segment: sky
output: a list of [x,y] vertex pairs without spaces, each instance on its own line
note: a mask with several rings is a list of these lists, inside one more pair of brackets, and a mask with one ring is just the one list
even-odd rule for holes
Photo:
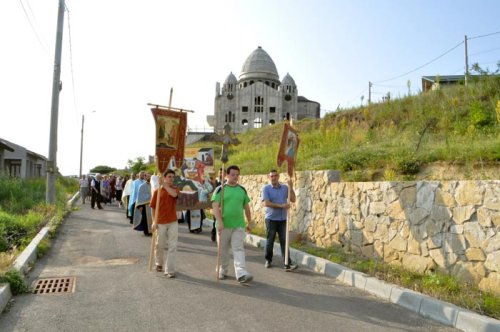
[[[213,114],[216,82],[223,82],[231,71],[237,77],[246,58],[260,45],[275,62],[281,80],[288,72],[296,82],[299,94],[321,104],[321,115],[367,103],[369,82],[373,82],[371,102],[379,102],[388,91],[393,99],[420,92],[422,75],[463,75],[465,66],[464,35],[468,36],[469,66],[476,62],[484,69],[495,70],[500,57],[500,0],[321,0],[140,0],[66,0],[63,40],[61,78],[63,86],[59,98],[57,164],[62,175],[79,174],[82,116],[85,116],[83,142],[83,174],[99,164],[121,169],[126,167],[128,160],[154,155],[154,121],[147,103],[167,105],[173,87],[172,106],[195,111],[188,114],[188,126],[192,131],[209,130],[206,116]],[[1,0],[0,5],[0,137],[48,157],[58,0]]]

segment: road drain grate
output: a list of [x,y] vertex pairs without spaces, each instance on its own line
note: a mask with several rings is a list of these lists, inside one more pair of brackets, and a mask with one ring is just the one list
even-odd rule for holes
[[62,278],[46,278],[35,281],[33,288],[33,294],[54,294],[69,293],[73,293],[75,288],[75,277],[64,277]]

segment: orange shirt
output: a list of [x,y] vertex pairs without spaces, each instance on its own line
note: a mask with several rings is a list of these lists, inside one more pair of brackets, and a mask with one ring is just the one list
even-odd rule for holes
[[[158,214],[158,224],[165,224],[175,222],[177,221],[176,208],[176,203],[177,197],[173,197],[162,187],[160,198],[160,202]],[[150,204],[151,208],[156,209],[157,195],[158,190],[155,190],[152,198]],[[176,191],[179,196],[179,188],[173,187]]]

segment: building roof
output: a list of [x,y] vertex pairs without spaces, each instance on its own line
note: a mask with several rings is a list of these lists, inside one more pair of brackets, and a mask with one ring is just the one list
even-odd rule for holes
[[461,81],[465,79],[464,75],[445,75],[441,76],[439,75],[436,75],[432,76],[422,76],[422,80],[430,81],[430,82],[434,83],[438,80],[436,79],[439,78],[439,82],[443,82],[441,83],[448,82],[454,82]]
[[1,139],[0,140],[0,149],[7,150],[11,152],[15,151],[14,150],[14,148],[13,148],[5,141]]
[[231,72],[227,77],[225,81],[224,80],[224,84],[237,84],[237,80],[234,74]]
[[289,75],[289,74],[288,72],[283,79],[282,82],[283,85],[289,85],[296,86],[294,79]]
[[240,81],[242,80],[253,79],[258,80],[256,79],[272,80],[280,83],[279,76],[274,62],[265,50],[264,51],[260,46],[250,54],[247,58],[242,67],[241,72],[239,77]]

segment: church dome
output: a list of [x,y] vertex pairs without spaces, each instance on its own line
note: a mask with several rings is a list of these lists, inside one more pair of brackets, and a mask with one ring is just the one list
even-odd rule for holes
[[244,63],[242,67],[241,73],[239,77],[240,81],[253,79],[254,80],[270,80],[279,83],[279,76],[274,62],[268,54],[260,46],[250,54]]
[[231,72],[227,77],[225,81],[224,82],[225,85],[230,84],[237,84],[237,80],[234,74]]
[[294,79],[288,74],[290,73],[287,73],[283,79],[282,81],[282,85],[285,85],[296,86]]

